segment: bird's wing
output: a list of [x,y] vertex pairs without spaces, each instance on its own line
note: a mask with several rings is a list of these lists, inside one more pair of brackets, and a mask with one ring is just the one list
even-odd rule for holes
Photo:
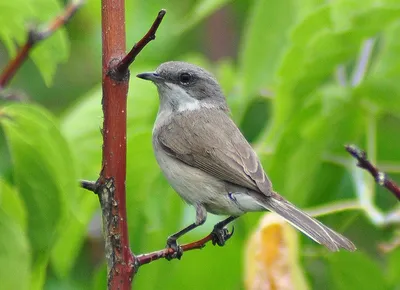
[[167,122],[160,129],[155,136],[163,149],[171,156],[193,167],[198,168],[211,175],[228,182],[263,193],[269,197],[271,190],[271,183],[265,174],[261,164],[255,152],[234,123],[223,111],[219,110],[202,108],[202,110],[188,111],[177,114]]

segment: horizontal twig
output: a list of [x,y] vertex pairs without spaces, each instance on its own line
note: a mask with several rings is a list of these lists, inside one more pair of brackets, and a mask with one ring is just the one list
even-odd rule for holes
[[[175,253],[174,249],[170,248],[167,248],[149,253],[136,256],[136,259],[138,267],[142,265],[147,264],[156,260],[170,256],[171,256]],[[214,235],[210,234],[205,237],[197,241],[191,243],[185,244],[181,246],[182,252],[184,252],[197,249],[202,249],[208,242],[212,241]]]

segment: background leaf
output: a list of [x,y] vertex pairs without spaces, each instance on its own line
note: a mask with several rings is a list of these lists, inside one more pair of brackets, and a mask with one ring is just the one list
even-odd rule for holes
[[246,32],[244,36],[243,47],[241,50],[240,60],[243,85],[243,95],[248,97],[258,93],[257,91],[274,84],[274,74],[285,49],[288,39],[288,32],[292,25],[296,20],[296,5],[295,1],[284,1],[274,0],[270,1],[260,0],[256,0],[250,12],[248,25],[246,25]]
[[0,272],[0,278],[3,289],[13,289],[20,290],[29,289],[31,258],[29,245],[25,230],[25,214],[17,194],[11,187],[1,180],[0,181],[0,266],[2,270]]
[[[15,40],[19,46],[23,46],[27,38],[27,31],[30,26],[40,29],[45,26],[47,22],[55,18],[61,11],[61,6],[58,0],[38,0],[33,2],[28,0],[18,0],[10,2],[4,0],[0,5],[0,11],[2,11],[2,16],[0,22],[0,38],[7,48],[10,55],[15,57],[16,49]],[[48,40],[39,43],[33,50],[30,56],[38,68],[46,84],[50,87],[58,64],[66,61],[69,54],[69,44],[65,29],[61,28],[54,33]]]
[[[380,269],[379,265],[363,253],[359,251],[354,253],[340,252],[329,257],[329,263],[331,267],[332,281],[334,284],[334,289],[340,290],[349,289],[388,289],[384,278]],[[359,273],[363,273],[362,277]]]
[[[44,110],[36,106],[17,104],[3,108],[1,113],[7,116],[0,119],[5,131],[14,166],[14,177],[16,185],[20,193],[27,211],[28,223],[28,234],[33,254],[33,267],[40,271],[46,270],[42,264],[46,265],[51,249],[55,242],[61,226],[66,216],[68,207],[74,212],[74,202],[77,196],[77,180],[67,144],[60,134],[58,127],[53,117]],[[43,275],[38,273],[32,276],[36,279]]]

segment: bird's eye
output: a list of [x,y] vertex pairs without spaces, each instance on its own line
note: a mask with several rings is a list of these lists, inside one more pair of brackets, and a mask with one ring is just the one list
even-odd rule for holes
[[192,78],[191,74],[187,73],[181,73],[179,77],[179,81],[183,84],[185,85],[189,84],[192,79]]

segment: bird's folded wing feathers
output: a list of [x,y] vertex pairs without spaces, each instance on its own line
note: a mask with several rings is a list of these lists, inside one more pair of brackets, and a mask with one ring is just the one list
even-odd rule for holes
[[223,111],[203,108],[200,112],[196,111],[183,112],[176,115],[164,124],[163,128],[156,133],[156,138],[164,150],[171,156],[193,167],[200,169],[209,174],[225,181],[257,191],[269,196],[271,190],[271,183],[265,174],[261,164],[255,152],[234,123]]

